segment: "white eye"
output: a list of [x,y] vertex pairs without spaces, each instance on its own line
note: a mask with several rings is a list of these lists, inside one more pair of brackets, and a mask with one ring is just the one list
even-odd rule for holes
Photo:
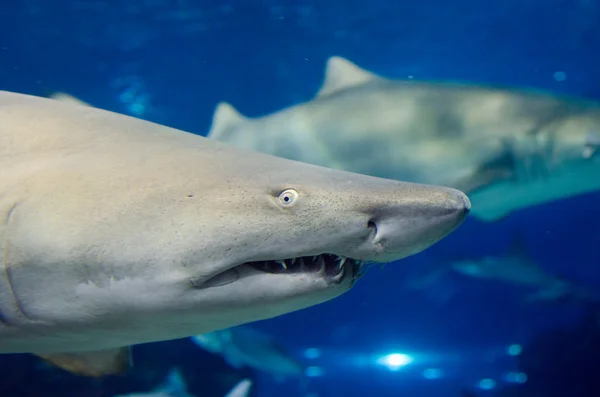
[[293,205],[296,201],[298,197],[298,192],[292,189],[287,189],[280,193],[278,197],[279,202],[284,206],[289,206]]

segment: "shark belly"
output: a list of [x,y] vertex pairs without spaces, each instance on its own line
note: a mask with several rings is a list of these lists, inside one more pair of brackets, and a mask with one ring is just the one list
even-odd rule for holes
[[510,181],[500,182],[490,185],[483,189],[472,192],[469,196],[473,204],[473,215],[485,221],[495,221],[514,211],[567,198],[600,190],[600,161],[593,161],[592,163],[582,164],[568,168],[564,168],[549,175],[530,181]]

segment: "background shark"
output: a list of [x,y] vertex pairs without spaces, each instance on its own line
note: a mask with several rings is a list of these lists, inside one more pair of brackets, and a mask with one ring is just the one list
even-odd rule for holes
[[273,336],[247,325],[243,325],[196,336],[190,337],[196,344],[208,351],[220,355],[234,368],[239,368],[247,366],[276,377],[300,377],[304,375],[304,365],[281,346]]
[[600,104],[533,91],[452,83],[439,83],[393,80],[384,78],[362,69],[339,56],[328,59],[323,87],[312,100],[259,118],[244,117],[228,103],[220,103],[215,111],[209,137],[235,145],[310,163],[382,177],[455,187],[467,192],[473,204],[473,215],[484,221],[494,221],[522,208],[600,189]]
[[406,282],[406,287],[412,289],[421,289],[433,288],[436,283],[443,281],[442,278],[450,272],[455,272],[469,278],[501,282],[535,291],[526,295],[525,302],[532,303],[575,302],[589,304],[593,302],[599,302],[599,296],[584,288],[572,281],[550,272],[531,259],[526,250],[522,237],[518,235],[514,240],[509,250],[503,255],[489,255],[476,258],[462,257],[440,262],[416,269]]

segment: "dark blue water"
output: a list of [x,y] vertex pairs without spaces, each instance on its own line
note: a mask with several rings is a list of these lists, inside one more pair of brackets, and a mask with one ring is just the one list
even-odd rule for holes
[[[445,79],[535,87],[600,100],[600,2],[591,0],[563,1],[402,1],[226,1],[55,1],[30,0],[5,2],[0,9],[0,89],[42,95],[62,90],[102,108],[136,116],[199,134],[206,134],[216,102],[226,99],[247,116],[260,116],[311,98],[322,82],[326,58],[339,54],[371,71],[391,77],[437,80]],[[576,305],[524,306],[518,289],[497,283],[477,283],[456,276],[434,291],[417,293],[399,287],[412,267],[439,260],[456,251],[478,254],[502,253],[509,245],[516,229],[523,231],[530,255],[548,269],[596,289],[600,288],[600,194],[592,194],[517,212],[491,227],[470,219],[458,231],[428,251],[378,270],[372,269],[351,292],[325,304],[256,324],[258,328],[277,336],[290,350],[300,354],[308,347],[319,347],[323,354],[315,363],[326,370],[323,376],[311,379],[307,391],[300,392],[294,382],[279,384],[268,379],[261,382],[255,392],[259,396],[308,396],[398,396],[433,397],[460,396],[460,389],[472,389],[487,397],[501,387],[507,372],[520,372],[516,358],[506,353],[511,344],[525,345],[543,331],[577,323],[584,310]],[[213,357],[181,341],[141,347],[138,362],[152,362],[164,370],[174,360],[168,350],[186,352],[185,370],[202,396],[223,396],[225,386],[203,386],[202,379],[217,373],[235,372]],[[396,372],[376,363],[377,356],[395,352],[411,355],[414,361]],[[44,378],[44,395],[62,396],[71,376],[62,373]],[[24,378],[21,385],[2,373],[0,377],[8,396],[27,395]],[[21,369],[36,366],[36,359],[4,356],[8,369],[17,360]],[[111,395],[79,380],[77,384],[91,396]],[[480,380],[488,378],[496,380],[494,391],[480,390]],[[439,369],[440,379],[426,379],[422,371]],[[164,372],[157,371],[143,386],[159,381]],[[563,383],[582,382],[572,374]],[[527,381],[544,382],[545,373]],[[129,379],[119,379],[122,393]]]

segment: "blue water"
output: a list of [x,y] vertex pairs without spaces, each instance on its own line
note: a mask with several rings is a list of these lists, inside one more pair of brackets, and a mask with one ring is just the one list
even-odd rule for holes
[[[44,96],[56,91],[65,91],[96,106],[204,135],[209,127],[215,104],[225,99],[247,116],[259,116],[310,99],[321,85],[326,58],[339,54],[371,71],[390,77],[414,77],[421,80],[452,80],[534,87],[600,100],[600,2],[591,0],[563,1],[522,1],[430,0],[395,2],[390,0],[346,1],[237,0],[224,2],[159,0],[105,1],[24,0],[3,3],[0,9],[0,89]],[[529,251],[546,269],[569,277],[591,288],[600,288],[600,192],[517,212],[491,227],[470,219],[457,231],[428,251],[378,270],[373,269],[346,295],[321,305],[253,325],[275,336],[293,353],[302,356],[308,347],[318,348],[322,355],[311,361],[324,372],[303,388],[292,381],[281,383],[262,377],[254,392],[256,396],[376,396],[459,397],[462,389],[473,390],[483,396],[491,396],[520,370],[511,345],[524,346],[543,331],[579,322],[583,309],[574,305],[523,306],[519,289],[497,283],[481,283],[456,277],[430,292],[406,291],[399,285],[413,267],[441,259],[450,251],[490,254],[505,252],[516,229],[524,232]],[[148,361],[167,368],[177,350],[187,358],[182,362],[196,390],[203,390],[202,396],[223,396],[226,386],[205,386],[220,373],[233,377],[255,373],[236,370],[188,343],[182,341],[140,346],[136,366]],[[43,378],[43,396],[64,396],[66,385],[76,383],[88,396],[111,396],[96,383],[85,383],[59,371]],[[22,396],[26,381],[1,372],[2,397]],[[39,363],[32,358],[1,356],[2,368],[34,368]],[[401,353],[411,361],[394,370],[377,362],[382,355]],[[575,373],[568,374],[556,364],[565,384],[580,382]],[[161,381],[164,371],[148,374],[145,385]],[[528,381],[543,382],[549,372]],[[118,380],[122,392],[130,379]]]

